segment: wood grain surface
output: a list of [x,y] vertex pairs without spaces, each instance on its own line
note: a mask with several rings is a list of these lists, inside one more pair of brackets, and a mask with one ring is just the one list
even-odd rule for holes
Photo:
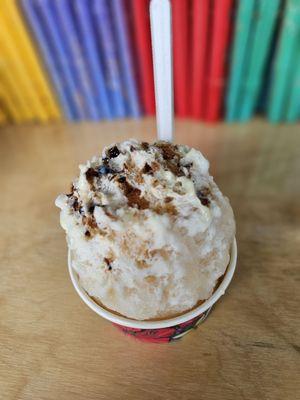
[[87,308],[74,291],[67,272],[67,251],[64,234],[59,225],[59,213],[53,204],[57,194],[69,191],[70,180],[78,173],[77,165],[101,151],[103,145],[130,137],[153,141],[155,137],[155,124],[153,118],[142,121],[125,121],[116,123],[13,127],[2,128],[0,138],[1,219],[0,260],[1,269],[0,292],[0,398],[5,400],[116,399],[260,399],[300,399],[299,328],[300,200],[300,126],[273,126],[259,120],[247,125],[226,125],[206,126],[193,122],[182,121],[176,124],[176,141],[199,148],[211,162],[211,171],[222,191],[230,198],[236,217],[239,255],[236,274],[226,294],[218,303],[205,323],[178,342],[165,345],[141,343],[123,335],[113,326]]

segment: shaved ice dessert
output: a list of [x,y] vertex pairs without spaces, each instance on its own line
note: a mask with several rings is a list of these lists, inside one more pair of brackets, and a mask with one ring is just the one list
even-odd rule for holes
[[61,225],[65,231],[73,267],[78,275],[81,286],[98,303],[111,311],[136,320],[166,319],[187,312],[210,297],[226,270],[230,257],[230,250],[235,234],[235,224],[232,209],[227,198],[223,196],[209,172],[209,163],[199,151],[184,145],[177,145],[162,141],[150,144],[132,139],[106,147],[101,155],[80,166],[80,176],[73,182],[70,194],[57,196],[56,204],[61,210],[60,217]]

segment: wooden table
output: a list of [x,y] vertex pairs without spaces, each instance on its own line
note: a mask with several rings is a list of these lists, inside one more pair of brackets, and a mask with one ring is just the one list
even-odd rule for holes
[[300,395],[299,374],[299,319],[300,209],[299,204],[300,184],[300,131],[299,126],[273,126],[261,121],[239,126],[220,125],[206,126],[193,122],[177,122],[177,141],[200,148],[211,162],[211,171],[223,192],[229,196],[236,216],[239,254],[237,272],[229,289],[205,323],[178,342],[166,345],[146,344],[124,336],[113,326],[88,309],[74,291],[68,275],[66,258],[67,250],[63,231],[59,225],[59,213],[53,204],[57,193],[68,191],[71,179],[77,174],[77,164],[99,152],[104,145],[130,137],[154,141],[155,125],[152,119],[147,120],[97,124],[12,127],[2,128],[0,135],[1,221],[0,259],[1,263],[0,296],[0,399],[45,400],[76,399],[173,399],[273,399],[295,400]]

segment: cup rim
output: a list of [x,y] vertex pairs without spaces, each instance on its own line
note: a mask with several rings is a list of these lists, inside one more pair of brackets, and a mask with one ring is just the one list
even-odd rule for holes
[[69,248],[68,252],[68,268],[72,283],[76,291],[86,305],[99,315],[108,320],[116,324],[137,329],[159,329],[174,326],[188,321],[198,316],[206,311],[215,304],[220,297],[224,294],[231,281],[236,268],[237,256],[237,247],[236,240],[235,237],[231,246],[230,260],[224,276],[221,283],[209,299],[197,307],[179,316],[163,320],[151,321],[141,321],[128,318],[115,314],[104,308],[94,301],[81,286],[79,282],[78,276],[71,264],[71,252]]

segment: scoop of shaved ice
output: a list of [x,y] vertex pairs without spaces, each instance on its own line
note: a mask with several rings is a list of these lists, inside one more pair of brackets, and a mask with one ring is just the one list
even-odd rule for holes
[[228,200],[220,191],[209,174],[209,163],[199,151],[184,145],[175,145],[165,142],[148,143],[129,140],[105,148],[102,155],[80,166],[80,175],[73,183],[71,193],[57,197],[56,204],[61,210],[60,222],[65,230],[72,260],[72,265],[78,274],[80,283],[90,296],[107,308],[130,318],[141,320],[171,317],[187,311],[212,295],[218,281],[224,274],[230,258],[230,249],[235,233],[234,216]]

